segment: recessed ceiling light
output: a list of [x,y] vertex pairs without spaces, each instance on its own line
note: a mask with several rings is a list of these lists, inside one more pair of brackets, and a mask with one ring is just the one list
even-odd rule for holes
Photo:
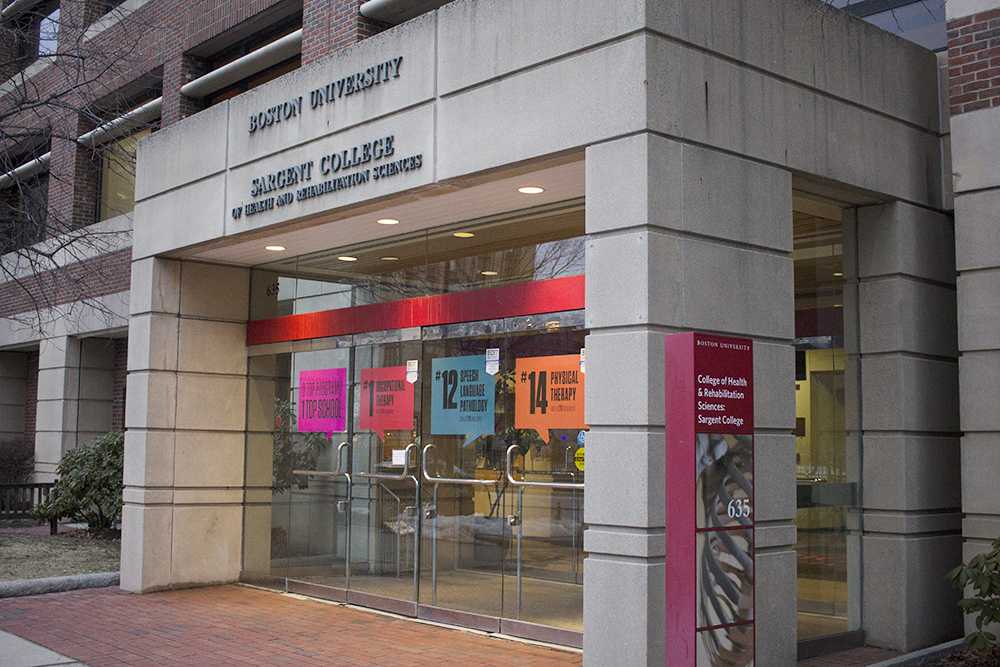
[[835,277],[843,277],[845,273],[841,272],[834,272],[833,275]]
[[485,271],[481,271],[481,275],[484,276],[490,277],[499,275],[497,271],[487,270],[483,270]]
[[541,194],[546,190],[542,187],[536,186],[525,186],[518,188],[518,192],[529,195]]
[[338,256],[337,259],[344,262],[353,262],[357,261],[358,257],[348,256]]
[[399,224],[399,220],[392,218],[384,218],[376,220],[377,224],[389,226],[391,225],[395,225]]
[[381,261],[388,261],[390,262],[399,260],[399,257],[393,256],[385,256],[380,258]]
[[273,252],[280,252],[286,250],[286,246],[276,245],[269,245],[265,246],[265,250]]
[[843,304],[835,304],[834,303],[833,308],[843,308]]
[[476,235],[472,232],[463,231],[461,232],[456,232],[452,235],[455,237],[464,239],[473,237]]

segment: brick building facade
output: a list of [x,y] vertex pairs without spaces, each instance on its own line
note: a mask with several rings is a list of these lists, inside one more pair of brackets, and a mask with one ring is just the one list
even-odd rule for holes
[[[0,93],[0,108],[15,114],[7,120],[18,127],[1,163],[8,170],[46,153],[46,168],[29,183],[41,190],[40,200],[48,211],[43,230],[15,240],[29,244],[44,238],[74,238],[60,258],[14,251],[6,256],[10,268],[0,283],[0,314],[15,331],[8,338],[17,342],[4,353],[31,369],[22,417],[11,432],[24,434],[25,443],[34,443],[39,344],[49,329],[60,340],[60,319],[72,323],[73,336],[107,336],[116,350],[112,384],[114,409],[109,423],[115,428],[124,428],[124,411],[126,331],[121,307],[106,301],[128,294],[131,258],[130,211],[123,212],[112,230],[87,231],[100,218],[102,163],[109,156],[75,139],[96,128],[95,116],[111,119],[153,97],[161,98],[159,116],[144,125],[163,128],[205,108],[211,102],[182,94],[180,88],[220,64],[232,60],[273,40],[271,26],[278,24],[302,30],[302,62],[313,61],[377,32],[385,26],[359,15],[360,0],[200,0],[193,2],[162,0],[111,2],[104,0],[65,0],[22,4],[21,12],[4,20],[0,61],[10,79],[7,95]],[[38,478],[50,479],[62,452],[78,440],[67,435],[77,426],[60,423],[58,443],[50,438],[37,448]],[[54,55],[61,63],[37,55],[40,25],[57,9],[58,49]],[[82,73],[93,92],[89,93],[64,77],[78,72],[72,58],[83,55],[108,70],[102,74]],[[10,209],[19,210],[18,191],[30,184],[25,180],[0,192]],[[47,112],[39,116],[20,100],[34,95]],[[34,139],[47,138],[43,146],[28,146],[27,135]],[[57,411],[59,421],[69,417],[69,412]],[[52,130],[29,130],[48,123]]]
[[[394,0],[64,0],[30,3],[30,26],[60,10],[59,42],[113,57],[113,67],[44,118],[54,129],[39,146],[9,146],[0,172],[47,154],[32,183],[45,191],[49,242],[92,229],[103,240],[25,267],[11,247],[0,291],[0,435],[34,443],[37,479],[51,479],[63,453],[106,430],[127,428],[123,587],[136,591],[241,579],[289,584],[290,551],[332,537],[294,517],[293,493],[252,478],[271,466],[274,422],[261,397],[291,383],[301,355],[373,354],[365,348],[445,338],[448,326],[425,323],[392,330],[380,344],[369,330],[254,343],[247,329],[256,321],[287,331],[281,318],[345,296],[316,290],[317,274],[266,254],[299,245],[329,252],[335,277],[385,238],[362,230],[369,214],[391,206],[423,218],[427,258],[434,240],[459,265],[459,223],[500,224],[517,178],[548,176],[572,194],[531,210],[531,216],[579,215],[586,254],[586,332],[589,375],[587,452],[586,543],[573,532],[579,619],[556,630],[469,613],[466,622],[582,646],[592,664],[662,664],[663,476],[662,360],[655,344],[667,332],[697,328],[753,338],[760,352],[760,463],[767,486],[760,494],[758,664],[773,664],[860,641],[903,650],[958,635],[961,619],[942,575],[960,556],[978,552],[1000,531],[1000,501],[991,478],[1000,467],[1000,422],[983,396],[995,396],[999,366],[1000,186],[994,167],[1000,157],[1000,0],[958,0],[928,3],[791,0],[772,16],[760,17],[749,0],[578,2],[588,10],[576,13],[570,0]],[[394,167],[379,196],[272,222],[228,215],[245,193],[230,186],[252,162],[263,174],[288,167],[279,158],[334,140],[360,146],[394,122],[427,164]],[[398,58],[405,51],[405,78],[337,106],[328,121],[249,137],[232,125],[246,110],[308,94],[308,88]],[[14,40],[0,31],[0,63],[8,53],[24,69],[0,89],[0,108],[27,88],[45,97],[65,84],[58,58],[30,57],[38,38]],[[446,621],[459,612],[373,589],[356,593],[361,603]],[[142,131],[140,167],[121,183],[104,148]],[[840,438],[839,471],[804,460],[834,433]],[[820,392],[828,390],[839,424],[810,435]],[[919,42],[936,55],[857,19],[908,35],[906,11],[920,5]],[[546,318],[486,318],[475,326],[564,326]],[[302,592],[352,601],[352,591],[298,580]],[[426,263],[426,274],[394,289],[416,291],[447,264]],[[737,287],[702,267],[732,265],[741,271]],[[362,308],[380,295],[357,288],[346,300]],[[410,222],[392,210],[376,221],[387,229]],[[108,216],[109,192],[120,194],[129,208]],[[478,532],[488,530],[478,499],[470,499]],[[276,305],[289,283],[308,292]],[[643,386],[625,385],[619,371],[627,365]],[[475,279],[497,277],[497,266],[475,269]],[[701,314],[699,306],[715,298],[727,307]],[[553,505],[545,520],[578,512]],[[400,261],[399,249],[381,252],[378,261]],[[476,559],[499,548],[477,544]],[[394,566],[405,574],[398,539]],[[898,590],[921,603],[898,604]],[[401,523],[379,515],[378,529]]]

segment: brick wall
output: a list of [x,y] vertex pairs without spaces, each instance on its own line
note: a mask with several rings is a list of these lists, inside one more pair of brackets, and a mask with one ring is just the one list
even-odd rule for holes
[[26,358],[27,374],[24,403],[24,422],[25,442],[34,446],[36,428],[39,358],[39,351],[27,352]]
[[361,16],[358,10],[365,0],[303,0],[303,34],[302,63],[307,64],[351,45],[384,30],[387,26]]
[[[106,54],[121,53],[114,66],[91,87],[105,97],[138,79],[160,79],[163,99],[161,126],[169,125],[204,108],[201,101],[180,95],[180,86],[206,72],[205,61],[187,52],[225,34],[263,12],[273,10],[283,0],[154,0],[131,14],[126,20],[82,44],[98,53],[97,65],[106,64]],[[66,105],[59,112],[29,113],[17,121],[25,126],[44,124],[54,128],[50,149],[48,197],[50,235],[94,223],[98,207],[100,160],[93,150],[77,145],[74,137],[93,128],[93,122],[81,111],[88,103],[90,92],[79,90],[61,101]],[[48,306],[128,289],[128,250],[98,259],[90,260],[14,283],[0,284],[0,318],[32,310],[37,306]],[[303,0],[303,63],[311,62],[377,33],[387,27],[360,16],[358,9],[364,0]],[[64,50],[105,10],[103,0],[61,0],[60,50]],[[55,66],[34,76],[31,83],[42,96],[65,85],[66,69]],[[10,98],[0,98],[0,109]],[[0,53],[4,44],[0,34]]]
[[948,39],[949,93],[951,114],[955,115],[985,108],[1000,106],[1000,8],[948,21]]
[[127,368],[127,355],[128,347],[126,337],[112,340],[114,348],[112,386],[112,410],[111,429],[115,431],[124,431],[125,417]]
[[131,248],[122,250],[66,266],[59,269],[28,276],[20,280],[0,284],[0,317],[8,317],[40,307],[45,307],[77,301],[87,297],[96,297],[128,290],[130,281]]

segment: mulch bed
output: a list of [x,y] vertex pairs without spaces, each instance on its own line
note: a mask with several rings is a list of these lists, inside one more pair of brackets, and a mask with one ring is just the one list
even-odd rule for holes
[[1000,666],[1000,649],[995,649],[987,654],[982,654],[967,650],[962,650],[928,664],[927,667],[954,667],[958,666],[967,667],[995,667]]

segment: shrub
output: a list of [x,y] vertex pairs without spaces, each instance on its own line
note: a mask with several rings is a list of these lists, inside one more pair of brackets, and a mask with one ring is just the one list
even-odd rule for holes
[[321,433],[296,433],[296,415],[289,400],[275,399],[275,426],[272,433],[273,443],[273,491],[280,494],[295,484],[304,486],[307,482],[306,478],[296,478],[292,471],[296,469],[314,469],[322,452],[329,445],[329,441]]
[[966,595],[973,594],[959,601],[959,605],[965,613],[974,616],[976,629],[965,637],[968,647],[983,654],[990,651],[997,645],[997,636],[987,628],[992,624],[1000,623],[1000,537],[992,542],[991,551],[973,557],[968,564],[960,565],[949,573],[948,577],[956,587]]
[[0,484],[23,484],[29,482],[34,468],[34,445],[21,441],[13,440],[0,442]]
[[37,517],[45,520],[69,518],[75,521],[86,522],[90,531],[97,534],[110,532],[120,516],[122,507],[124,436],[119,432],[111,432],[88,444],[82,445],[66,453],[57,469],[58,478],[47,500],[38,507],[35,512]]

